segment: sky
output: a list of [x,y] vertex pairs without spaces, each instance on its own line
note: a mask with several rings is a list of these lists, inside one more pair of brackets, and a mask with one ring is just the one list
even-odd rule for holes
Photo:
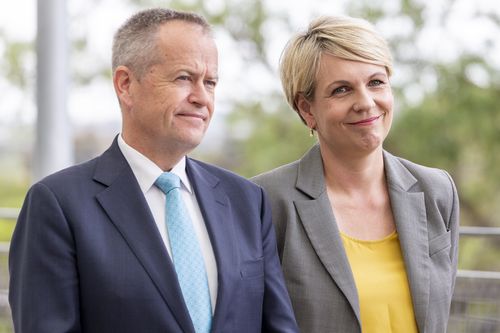
[[[438,59],[444,62],[452,61],[464,50],[476,50],[484,46],[484,40],[496,40],[496,48],[489,50],[485,56],[493,66],[500,69],[499,31],[493,24],[473,19],[472,14],[477,11],[485,13],[500,13],[500,9],[495,0],[455,0],[450,7],[450,1],[442,0],[426,1],[422,0],[426,7],[425,16],[427,27],[418,42],[419,50],[424,55]],[[87,40],[89,52],[77,57],[73,55],[70,59],[70,71],[91,74],[104,66],[109,66],[111,42],[113,33],[123,21],[133,13],[135,9],[120,0],[68,0],[68,33],[71,39],[82,37]],[[269,50],[270,63],[274,66],[274,74],[257,66],[246,68],[238,48],[228,35],[221,31],[216,31],[216,38],[219,49],[220,76],[221,80],[217,90],[216,112],[224,114],[231,112],[227,97],[239,93],[243,100],[247,97],[266,93],[270,90],[280,90],[280,84],[276,70],[280,53],[289,36],[289,32],[272,25],[269,30],[274,32],[270,35]],[[89,79],[89,84],[81,85],[69,81],[68,109],[73,124],[92,124],[96,122],[119,121],[119,110],[110,80],[97,76]],[[32,123],[36,115],[34,87],[35,61],[34,56],[23,61],[31,77],[32,87],[26,92],[12,86],[4,77],[0,77],[0,90],[3,96],[0,100],[1,123],[8,124],[18,121]],[[33,41],[36,35],[36,0],[18,0],[14,1],[2,1],[0,5],[0,32],[11,41]],[[342,9],[344,1],[330,1],[312,0],[306,1],[268,0],[265,5],[273,13],[280,15],[285,12],[290,15],[292,23],[298,30],[304,28],[311,17],[319,13],[343,14]],[[376,28],[387,38],[410,33],[414,24],[410,21],[403,19],[394,19],[389,22],[381,22]],[[373,0],[374,7],[382,4],[390,11],[398,12],[400,0]],[[471,75],[480,84],[488,84],[488,76],[479,69],[471,68]],[[216,9],[223,5],[223,0],[207,0],[210,7]],[[441,18],[442,12],[452,12],[451,19],[443,25]],[[405,73],[398,73],[396,68],[395,81]],[[0,55],[5,45],[0,43]],[[414,95],[419,96],[418,88]],[[431,78],[428,85],[432,86]]]

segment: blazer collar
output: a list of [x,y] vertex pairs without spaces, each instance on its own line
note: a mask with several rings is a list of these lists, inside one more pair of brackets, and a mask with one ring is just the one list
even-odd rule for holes
[[207,228],[216,260],[218,276],[218,290],[216,303],[212,325],[212,332],[220,331],[220,327],[224,326],[225,314],[231,305],[231,301],[234,301],[234,282],[240,277],[235,275],[239,271],[235,269],[238,265],[236,237],[232,221],[235,219],[232,215],[228,197],[222,186],[220,178],[216,177],[203,163],[187,158],[187,172],[190,179]]
[[[324,177],[324,171],[319,144],[315,144],[299,161],[298,174],[296,185],[297,188],[315,199],[326,190],[326,187]],[[384,166],[388,183],[389,185],[393,185],[404,191],[408,191],[417,183],[417,179],[407,170],[395,156],[384,150],[383,152],[384,158]]]
[[323,165],[319,147],[319,145],[315,145],[307,152],[299,162],[296,188],[312,198],[308,200],[296,200],[294,203],[301,221],[314,249],[325,268],[328,272],[335,283],[343,293],[350,304],[358,320],[358,323],[361,328],[360,319],[359,300],[353,276],[344,248],[337,225],[326,190]]
[[175,270],[155,224],[152,214],[134,175],[118,146],[116,138],[110,148],[99,157],[94,174],[94,180],[108,186],[95,197],[105,211],[114,225],[125,240],[154,284],[180,326],[184,332],[194,332],[187,308],[182,300],[182,293],[176,277]]
[[384,167],[388,184],[389,186],[393,186],[403,191],[410,191],[411,189],[418,181],[408,169],[401,163],[399,159],[388,152],[384,150],[383,152],[384,160]]
[[400,160],[384,150],[384,159],[386,176],[393,215],[399,237],[401,250],[405,264],[406,272],[410,288],[416,321],[420,332],[424,332],[430,293],[430,276],[427,220],[424,193],[418,189],[418,181],[408,169],[402,164]]
[[[429,282],[428,245],[427,222],[423,192],[412,191],[418,181],[399,160],[388,152],[384,151],[384,165],[391,204],[410,287],[415,315],[419,331],[423,332],[425,328],[426,313],[429,301]],[[298,200],[294,202],[307,234],[317,254],[324,266],[350,303],[360,322],[359,302],[354,280],[337,225],[326,191],[323,165],[319,145],[315,144],[299,161],[296,188],[309,196],[311,200]]]
[[319,144],[316,144],[303,156],[299,162],[298,169],[298,174],[296,184],[296,188],[315,199],[325,192],[326,188],[324,177],[324,170],[320,151]]

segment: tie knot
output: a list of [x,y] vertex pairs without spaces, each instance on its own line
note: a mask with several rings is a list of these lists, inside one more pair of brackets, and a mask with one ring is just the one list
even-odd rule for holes
[[180,188],[180,178],[176,175],[170,172],[163,172],[158,178],[155,182],[155,185],[159,188],[166,194],[170,191],[175,188]]

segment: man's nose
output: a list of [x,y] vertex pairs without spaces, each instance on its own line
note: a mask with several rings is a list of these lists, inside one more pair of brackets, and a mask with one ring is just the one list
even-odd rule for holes
[[213,94],[208,91],[206,86],[205,86],[204,82],[197,82],[192,86],[192,90],[190,93],[189,98],[189,102],[193,104],[195,104],[201,107],[208,107],[211,102],[212,102],[213,98]]

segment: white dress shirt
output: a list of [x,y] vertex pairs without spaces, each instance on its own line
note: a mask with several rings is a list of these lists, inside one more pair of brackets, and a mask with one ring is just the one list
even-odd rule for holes
[[[136,178],[148,204],[164,243],[171,258],[172,254],[165,219],[165,194],[154,184],[156,180],[164,171],[159,168],[156,164],[126,143],[120,134],[118,137],[118,145],[120,149],[131,168]],[[197,237],[199,242],[206,269],[213,313],[215,309],[218,285],[217,282],[217,268],[214,253],[206,227],[196,197],[186,173],[186,158],[184,157],[169,171],[179,176],[181,183],[181,194],[190,217]]]

